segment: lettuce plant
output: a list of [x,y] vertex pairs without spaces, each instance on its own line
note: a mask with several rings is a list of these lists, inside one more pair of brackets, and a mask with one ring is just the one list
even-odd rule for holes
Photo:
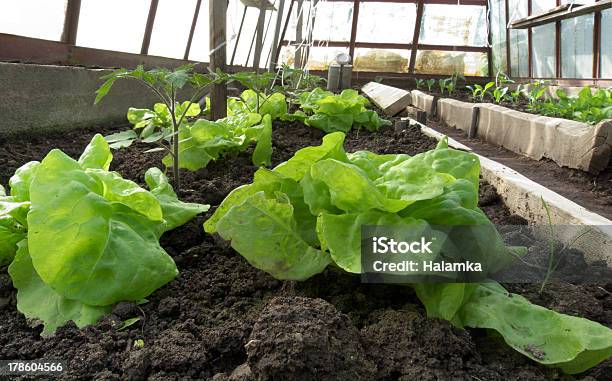
[[274,86],[275,91],[286,93],[293,93],[291,94],[300,93],[306,91],[311,91],[325,83],[326,79],[317,75],[314,75],[298,68],[293,68],[286,64],[282,64],[281,68],[279,68],[277,78],[280,82],[280,86]]
[[[290,159],[271,170],[261,168],[256,172],[253,183],[239,187],[232,191],[204,225],[205,232],[218,234],[251,264],[279,279],[305,280],[321,272],[331,264],[351,273],[361,273],[361,226],[366,225],[394,225],[416,230],[436,226],[479,226],[474,236],[453,242],[461,245],[455,254],[464,259],[472,255],[480,255],[476,259],[493,272],[502,268],[512,260],[517,252],[505,246],[495,228],[482,211],[477,208],[478,197],[479,161],[476,155],[448,148],[446,140],[441,141],[436,149],[411,157],[404,154],[377,155],[363,150],[348,155],[343,149],[344,133],[338,132],[325,135],[321,146],[303,148]],[[568,373],[579,373],[612,355],[612,330],[589,320],[560,314],[531,303],[521,296],[510,294],[500,285],[492,281],[487,283],[420,283],[412,285],[430,316],[446,319],[458,327],[488,328],[499,333],[510,346],[538,363],[560,367]],[[471,245],[478,245],[481,250],[470,250]]]
[[175,263],[159,244],[159,238],[165,232],[181,225],[208,209],[207,205],[183,203],[177,197],[164,174],[157,168],[148,169],[145,176],[149,191],[109,170],[112,155],[108,144],[101,135],[96,135],[77,161],[55,148],[40,162],[30,162],[19,168],[10,180],[10,196],[2,189],[0,197],[0,261],[4,264],[10,263],[9,273],[17,290],[17,307],[26,317],[42,321],[44,325],[43,335],[50,335],[60,326],[71,320],[81,327],[94,323],[102,316],[110,312],[114,304],[120,301],[136,301],[142,299],[174,278],[178,273]]
[[[257,166],[270,165],[272,152],[272,119],[269,113],[263,116],[256,113],[243,112],[235,114],[213,122],[203,119],[198,120],[192,124],[183,124],[179,130],[179,154],[181,158],[179,167],[194,171],[205,167],[212,160],[218,159],[221,155],[233,152],[241,152],[246,150],[251,143],[257,142],[252,157],[253,164]],[[166,155],[162,161],[167,167],[173,166],[174,155]]]
[[370,103],[365,97],[359,95],[357,91],[350,89],[343,90],[341,94],[337,95],[319,88],[317,88],[310,92],[305,92],[300,94],[298,100],[301,110],[293,114],[292,117],[298,119],[303,120],[305,124],[322,130],[328,133],[339,131],[344,132],[350,131],[352,127],[359,128],[365,128],[370,131],[376,131],[382,126],[391,124],[392,123],[379,117],[376,111],[369,110],[365,107]]
[[250,103],[250,111],[252,112],[264,114],[264,112],[260,112],[260,108],[267,100],[266,94],[268,90],[272,88],[276,75],[275,73],[265,72],[261,73],[251,72],[239,72],[234,74],[230,75],[230,79],[238,82],[249,90],[252,90],[248,95],[252,98],[248,101],[243,99],[244,103]]
[[[102,77],[105,81],[96,92],[95,104],[102,100],[108,93],[117,79],[129,79],[138,81],[152,91],[161,100],[161,105],[154,107],[154,110],[141,110],[131,109],[132,114],[128,113],[128,119],[134,124],[136,129],[143,128],[139,138],[144,142],[156,143],[166,150],[173,159],[173,179],[175,188],[180,189],[180,175],[179,140],[178,136],[180,127],[187,117],[199,115],[199,107],[192,106],[205,94],[211,84],[223,82],[229,79],[227,75],[219,71],[213,74],[202,74],[195,72],[193,63],[178,67],[173,71],[162,68],[145,71],[142,65],[133,70],[120,69]],[[133,130],[111,136],[111,140],[115,147],[124,147],[129,145],[137,136]],[[193,90],[191,98],[187,101],[182,103],[178,101],[178,92],[188,84]]]
[[232,98],[228,99],[228,106],[227,114],[231,116],[248,113],[254,113],[262,115],[269,114],[272,119],[286,119],[288,107],[285,96],[284,94],[276,92],[269,95],[262,94],[250,89],[247,89],[241,93],[240,98]]
[[594,92],[588,87],[584,87],[579,93],[577,97],[569,97],[564,91],[559,89],[556,92],[558,100],[551,99],[534,105],[534,111],[542,115],[565,118],[593,124],[595,124],[604,119],[612,119],[612,91],[607,89],[598,89]]

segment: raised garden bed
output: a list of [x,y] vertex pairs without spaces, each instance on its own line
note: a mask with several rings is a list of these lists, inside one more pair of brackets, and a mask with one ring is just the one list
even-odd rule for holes
[[[434,96],[416,90],[411,92],[413,105],[429,112],[435,111],[436,115],[448,125],[466,132],[475,126],[474,136],[536,160],[547,158],[564,167],[579,169],[597,174],[607,168],[612,152],[612,121],[604,120],[595,125],[562,119],[536,115],[488,103],[474,103],[445,98],[436,99],[436,104],[433,108]],[[474,113],[476,107],[478,112]]]
[[[173,257],[181,273],[176,279],[150,296],[147,304],[122,303],[96,325],[79,331],[71,322],[49,339],[40,338],[41,327],[31,328],[15,307],[15,292],[4,268],[0,273],[0,358],[55,358],[68,360],[68,378],[121,379],[184,379],[247,380],[254,376],[260,379],[388,380],[393,379],[506,379],[537,380],[566,378],[556,370],[537,365],[481,330],[456,330],[449,322],[426,318],[423,307],[410,288],[394,285],[361,285],[360,278],[331,268],[306,282],[283,282],[255,269],[225,244],[202,232],[202,223],[231,190],[252,180],[256,167],[251,164],[251,151],[232,157],[224,158],[195,173],[184,172],[182,200],[212,204],[210,212],[161,237],[162,245]],[[577,286],[562,283],[550,285],[540,294],[538,285],[508,285],[511,291],[520,292],[534,302],[564,313],[586,317],[612,328],[612,285]],[[60,148],[72,156],[78,156],[93,134],[90,130],[63,134],[21,138],[0,144],[0,183],[5,184],[16,168],[27,161],[40,159],[52,148]],[[390,128],[374,133],[354,130],[347,135],[346,150],[366,149],[379,153],[406,153],[412,155],[433,148],[437,142],[412,128],[397,137]],[[298,123],[275,125],[273,137],[273,165],[286,160],[302,147],[319,144],[323,133]],[[159,164],[161,154],[142,155],[143,147],[135,146],[116,152],[112,168],[142,185],[145,168]],[[525,220],[510,213],[492,186],[481,183],[479,205],[494,223],[506,225],[526,224]],[[577,378],[605,380],[612,370],[610,359]],[[119,331],[123,320],[141,316],[140,322]],[[142,348],[134,347],[134,341],[143,340]],[[580,252],[571,258],[581,259]]]

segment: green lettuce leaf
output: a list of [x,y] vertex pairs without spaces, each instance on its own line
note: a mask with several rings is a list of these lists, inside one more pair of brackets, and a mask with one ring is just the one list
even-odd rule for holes
[[[140,204],[132,200],[119,197],[122,187],[108,186],[109,181],[101,178],[100,174],[85,170],[75,161],[59,150],[53,150],[43,159],[31,184],[30,193],[32,206],[28,215],[28,243],[33,265],[41,279],[64,297],[90,305],[105,306],[123,300],[137,300],[143,298],[175,277],[178,272],[173,261],[158,244],[157,237],[159,221],[151,219],[127,206]],[[158,217],[161,212],[152,212],[151,216]]]
[[179,200],[167,178],[159,168],[151,168],[145,172],[145,181],[150,189],[150,193],[155,196],[161,207],[163,214],[164,224],[162,229],[162,233],[166,231],[172,230],[184,224],[192,219],[199,214],[207,211],[211,206],[194,203],[186,203]]
[[254,165],[263,166],[267,166],[271,164],[272,148],[272,127],[271,116],[267,114],[263,116],[262,123],[262,128],[260,132],[257,137],[257,141],[256,146],[253,153],[252,160]]
[[507,344],[524,355],[542,364],[555,366],[570,374],[580,373],[612,356],[612,330],[598,323],[582,318],[561,314],[537,305],[532,304],[525,298],[516,294],[510,294],[499,284],[493,282],[481,284],[457,284],[417,285],[417,294],[427,307],[428,315],[453,321],[458,326],[492,329],[501,334]]
[[109,145],[102,135],[98,134],[97,133],[85,149],[78,161],[83,168],[100,169],[108,172],[113,157]]
[[331,263],[329,255],[318,250],[309,245],[300,235],[293,215],[294,209],[287,199],[267,199],[262,191],[247,198],[242,204],[233,207],[220,219],[216,227],[219,234],[223,239],[230,241],[233,248],[240,253],[254,266],[270,274],[278,279],[295,280],[304,280],[323,271],[327,265]]
[[78,301],[65,298],[56,292],[39,277],[32,263],[28,250],[27,240],[23,240],[18,244],[19,248],[16,256],[9,268],[9,273],[12,279],[14,286],[18,290],[17,297],[17,307],[27,318],[40,320],[45,324],[41,336],[50,336],[60,327],[69,321],[74,321],[79,328],[96,323],[101,317],[111,312],[113,306],[91,306]]

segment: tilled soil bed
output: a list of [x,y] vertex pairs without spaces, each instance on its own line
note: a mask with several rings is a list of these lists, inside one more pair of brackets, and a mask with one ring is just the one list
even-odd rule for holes
[[[40,339],[41,326],[32,327],[16,309],[15,293],[5,269],[0,269],[0,359],[64,359],[68,365],[63,379],[118,380],[122,379],[185,380],[517,380],[573,379],[554,370],[537,365],[506,346],[500,339],[487,336],[485,331],[455,329],[446,321],[426,318],[424,309],[410,288],[402,286],[361,284],[360,278],[331,268],[304,283],[279,281],[252,267],[226,244],[203,232],[202,223],[233,188],[251,181],[256,168],[250,162],[251,151],[211,163],[207,168],[196,173],[184,172],[184,200],[212,204],[211,212],[162,237],[162,244],[179,266],[180,276],[150,296],[146,304],[119,303],[111,315],[80,331],[71,323],[59,329],[53,338]],[[612,286],[577,286],[566,284],[552,284],[539,294],[539,285],[513,285],[510,289],[522,293],[533,301],[560,312],[586,317],[612,327]],[[25,137],[0,143],[0,183],[6,184],[16,168],[30,160],[39,160],[52,148],[59,148],[76,158],[95,132],[81,131],[41,137]],[[347,151],[366,149],[380,153],[404,152],[412,155],[433,148],[436,142],[413,129],[398,137],[388,128],[375,134],[362,131],[349,133],[345,145]],[[301,147],[320,144],[322,133],[299,124],[276,124],[274,132],[274,164],[287,160]],[[141,184],[147,167],[160,165],[159,156],[142,153],[144,146],[114,152],[112,169]],[[480,206],[495,224],[525,224],[524,220],[509,213],[493,187],[483,182],[480,191]],[[608,360],[577,378],[585,380],[610,380],[612,361]],[[120,331],[123,320],[141,316],[140,322]],[[139,338],[145,345],[139,348],[133,344]]]

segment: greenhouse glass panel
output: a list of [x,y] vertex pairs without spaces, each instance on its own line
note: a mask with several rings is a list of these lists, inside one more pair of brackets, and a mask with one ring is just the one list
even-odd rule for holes
[[178,2],[171,0],[159,0],[159,2],[149,48],[149,54],[154,55],[175,58],[183,58],[190,30],[192,17],[194,13],[197,0],[183,0]]
[[[529,61],[528,30],[522,30],[512,29],[510,32],[510,75],[517,77],[529,77]],[[509,22],[527,17],[528,13],[528,2],[521,0],[509,0]]]
[[475,46],[486,46],[487,36],[485,7],[481,6],[449,5],[425,4],[421,27],[419,43],[426,44],[456,45]]
[[562,77],[567,78],[592,78],[593,56],[593,36],[594,18],[592,14],[576,17],[572,19],[563,20],[561,23],[561,65]]
[[421,74],[434,74],[449,75],[458,72],[468,76],[482,76],[487,74],[488,66],[486,53],[464,52],[451,52],[439,51],[421,50],[417,52],[415,68],[415,72]]
[[612,79],[612,9],[609,9],[602,12],[601,27],[601,50],[600,54],[601,76],[603,78]]
[[[264,27],[264,33],[262,49],[260,60],[259,67],[266,67],[269,61],[270,57],[271,51],[274,35],[274,29],[278,15],[278,11],[266,11],[266,17]],[[273,2],[275,8],[278,8],[278,0]]]
[[295,41],[296,37],[296,32],[299,18],[302,17],[302,29],[301,27],[302,39],[307,35],[307,22],[310,9],[310,2],[303,2],[302,7],[299,7],[298,1],[295,1],[293,7],[290,18],[289,23],[285,35],[285,40],[290,41]]
[[313,39],[325,41],[350,41],[353,10],[353,3],[349,2],[333,2],[318,2],[315,10],[316,15],[313,32]]
[[[348,54],[348,47],[329,47],[321,46],[319,47],[312,47],[310,50],[308,62],[306,68],[310,70],[327,70],[330,63],[334,62],[336,56],[341,53],[345,53]],[[290,66],[293,66],[295,61],[295,55],[296,51],[295,46],[284,46],[281,50],[279,61]]]
[[63,29],[67,0],[49,0],[45,1],[33,0],[17,0],[5,1],[0,1],[0,32],[35,38],[60,41]]
[[[255,46],[256,30],[259,17],[259,9],[252,7],[247,7],[243,29],[241,33],[240,39],[236,41],[237,35],[244,7],[237,7],[236,17],[235,22],[233,22],[232,34],[236,36],[228,45],[227,54],[227,62],[230,62],[237,41],[238,46],[233,64],[245,66],[250,65],[253,59],[253,50]],[[270,12],[266,11],[266,19],[264,22],[264,29],[267,22]],[[227,29],[228,38],[230,38],[229,21],[228,22],[228,31]],[[210,47],[210,49],[214,49],[214,47]]]
[[354,66],[354,71],[372,71],[381,72],[404,73],[408,72],[408,68],[410,55],[410,50],[388,49],[357,48],[355,51]]
[[506,33],[505,4],[505,0],[492,0],[491,7],[491,28],[492,46],[493,64],[494,72],[501,71],[507,74],[508,70],[507,66]]
[[[556,27],[555,22],[532,28],[532,31],[532,76],[536,78],[551,78],[556,76],[556,49],[555,45],[556,37]],[[546,12],[557,6],[557,0],[532,0],[532,15]]]
[[[140,53],[150,4],[150,0],[107,0],[103,1],[95,0],[82,0],[76,45],[95,48],[134,53]],[[110,22],[112,27],[108,27]]]
[[533,77],[542,78],[551,78],[555,76],[556,66],[556,53],[555,45],[556,27],[554,23],[535,27],[532,29],[532,59]]
[[[543,13],[552,9],[556,7],[557,0],[532,0],[532,15],[534,14]],[[584,3],[584,0],[579,3]]]
[[[210,46],[209,17],[209,0],[202,0],[191,46],[189,55],[189,59],[198,61],[207,62],[209,61]],[[234,42],[230,40],[232,33],[232,25],[233,5],[234,1],[231,1],[228,6],[227,15],[228,13],[227,24],[228,54],[231,54],[231,50],[228,46]]]
[[[416,16],[416,4],[382,3],[368,2],[360,4],[356,41],[361,42],[400,43],[411,43],[412,41]],[[348,26],[351,26],[349,21]]]

